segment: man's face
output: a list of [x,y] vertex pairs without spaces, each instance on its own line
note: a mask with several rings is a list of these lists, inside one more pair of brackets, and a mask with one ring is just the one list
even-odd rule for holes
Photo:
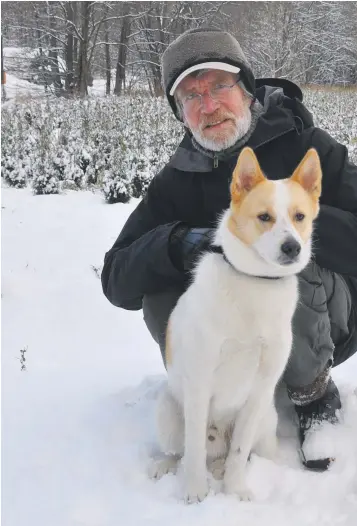
[[[181,81],[176,92],[177,97],[182,104],[184,123],[191,131],[197,142],[207,149],[214,151],[219,151],[230,147],[248,132],[251,120],[250,104],[251,100],[238,85],[234,85],[237,79],[233,73],[217,70],[209,70],[196,77],[188,76]],[[223,90],[222,94],[216,88],[220,86],[233,86],[231,90]],[[192,99],[192,94],[199,94],[203,96]],[[213,94],[213,99],[209,94]]]

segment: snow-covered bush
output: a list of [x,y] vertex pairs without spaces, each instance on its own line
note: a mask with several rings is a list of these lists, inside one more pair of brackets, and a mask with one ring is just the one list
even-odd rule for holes
[[119,202],[123,203],[127,203],[130,199],[132,195],[131,188],[131,166],[125,151],[118,148],[115,148],[110,154],[107,161],[107,166],[104,171],[103,186],[103,191],[106,201],[111,204]]
[[[183,135],[183,128],[175,119],[165,100],[141,95],[132,96],[96,98],[89,97],[85,100],[69,100],[50,97],[45,100],[32,99],[2,109],[2,159],[1,166],[2,176],[7,183],[16,187],[32,185],[36,193],[56,193],[69,188],[79,189],[93,187],[101,188],[107,203],[126,202],[132,197],[140,197],[144,195],[150,181],[166,164],[177,147]],[[316,125],[324,129],[347,147],[352,160],[357,163],[357,91],[320,89],[304,90],[304,102],[313,114]]]
[[22,188],[26,187],[27,183],[27,174],[26,167],[21,159],[17,159],[14,157],[8,156],[3,158],[1,163],[2,167],[2,173],[5,181],[11,186],[18,188]]
[[155,164],[151,161],[155,160],[150,156],[144,154],[140,154],[132,159],[131,169],[132,175],[132,193],[133,197],[138,198],[145,194],[151,180],[153,176],[153,171],[157,172],[156,167],[158,163]]
[[60,188],[58,176],[58,173],[49,154],[42,158],[36,159],[33,170],[34,174],[32,180],[32,186],[33,190],[36,195],[49,194],[55,194],[59,193]]
[[318,87],[304,91],[304,102],[313,115],[315,125],[323,129],[338,141],[347,147],[350,159],[357,165],[357,93],[355,89],[330,88]]

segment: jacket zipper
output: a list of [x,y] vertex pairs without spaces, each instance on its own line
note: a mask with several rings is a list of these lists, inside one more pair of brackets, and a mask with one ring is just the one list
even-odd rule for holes
[[[273,140],[282,136],[296,129],[297,128],[293,127],[288,130],[283,131],[282,133],[271,138],[263,142],[258,144],[255,149],[267,144]],[[219,160],[217,155],[215,154],[213,158],[213,167],[216,168],[218,167]]]

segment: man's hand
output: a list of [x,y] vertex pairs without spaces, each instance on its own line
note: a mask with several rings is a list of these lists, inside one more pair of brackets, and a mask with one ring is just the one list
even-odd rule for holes
[[169,251],[170,257],[173,263],[178,270],[189,271],[191,270],[201,253],[208,249],[213,240],[213,228],[190,228],[184,224],[180,224],[171,232]]

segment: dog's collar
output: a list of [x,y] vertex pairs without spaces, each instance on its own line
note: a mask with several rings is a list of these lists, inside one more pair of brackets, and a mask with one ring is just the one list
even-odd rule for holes
[[248,274],[241,271],[236,268],[229,260],[223,250],[222,246],[212,244],[209,248],[211,252],[212,252],[216,254],[222,255],[224,260],[237,272],[241,274],[244,274],[251,277],[263,279],[274,280],[282,279],[282,276],[275,276],[277,277],[269,276],[260,276]]

